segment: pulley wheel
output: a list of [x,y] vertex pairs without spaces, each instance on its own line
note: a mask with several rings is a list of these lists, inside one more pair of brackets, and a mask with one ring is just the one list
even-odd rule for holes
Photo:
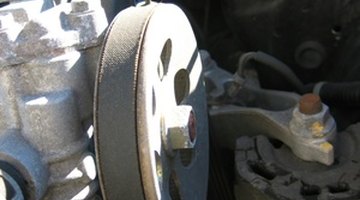
[[151,3],[147,5],[128,8],[119,13],[112,23],[106,34],[97,76],[95,95],[94,119],[95,129],[95,143],[100,184],[104,199],[206,199],[208,168],[208,131],[205,90],[202,75],[202,66],[193,32],[185,14],[177,7],[171,4]]

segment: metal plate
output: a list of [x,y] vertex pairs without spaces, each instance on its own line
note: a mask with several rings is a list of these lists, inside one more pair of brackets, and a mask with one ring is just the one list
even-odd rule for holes
[[[205,91],[202,76],[202,67],[195,40],[191,27],[182,11],[174,5],[152,3],[149,5],[129,8],[121,12],[112,23],[106,36],[96,82],[94,117],[96,150],[100,182],[104,198],[112,199],[206,199],[208,168],[208,132]],[[196,143],[193,149],[173,150],[166,150],[167,144],[164,126],[173,109],[180,105],[191,105],[196,116]]]

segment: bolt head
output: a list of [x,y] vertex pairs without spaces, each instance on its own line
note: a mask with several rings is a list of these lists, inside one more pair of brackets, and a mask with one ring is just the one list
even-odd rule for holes
[[289,127],[291,132],[296,135],[300,136],[304,138],[310,138],[315,139],[327,137],[335,132],[336,132],[336,124],[334,118],[330,115],[329,108],[323,103],[320,112],[313,114],[305,114],[300,111],[300,106],[294,109],[292,114],[292,118],[289,123]]
[[317,114],[317,113],[321,112],[322,108],[322,104],[321,99],[319,95],[308,93],[310,94],[306,94],[301,97],[299,103],[299,111],[304,114],[309,115]]
[[166,133],[166,143],[170,150],[189,149],[194,147],[196,140],[197,135],[196,132],[196,119],[195,114],[191,106],[185,105],[177,106],[168,113],[164,117]]

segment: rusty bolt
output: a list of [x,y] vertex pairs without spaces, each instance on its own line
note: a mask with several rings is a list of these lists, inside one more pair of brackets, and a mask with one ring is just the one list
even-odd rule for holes
[[306,94],[301,97],[299,103],[299,111],[304,114],[309,115],[317,114],[317,113],[321,112],[322,108],[322,104],[320,96],[315,94],[309,93],[310,94]]

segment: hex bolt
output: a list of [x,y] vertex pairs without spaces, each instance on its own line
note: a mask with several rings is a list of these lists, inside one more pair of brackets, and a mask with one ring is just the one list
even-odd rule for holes
[[72,13],[78,13],[85,12],[90,10],[90,6],[88,1],[86,0],[72,0],[71,3]]
[[292,143],[289,144],[296,155],[301,158],[308,161],[317,161],[326,165],[332,165],[334,158],[334,148],[333,144],[336,139],[336,124],[334,119],[329,112],[329,107],[321,102],[320,96],[313,94],[305,94],[300,98],[298,106],[295,107],[292,112],[292,117],[289,123],[289,130],[291,133]]
[[317,114],[317,113],[321,112],[322,108],[322,104],[320,96],[315,94],[309,93],[310,94],[306,94],[301,97],[299,103],[299,111],[304,114],[309,115]]
[[177,106],[168,113],[165,118],[166,140],[166,146],[171,147],[167,149],[173,150],[186,149],[193,148],[195,144],[197,136],[196,129],[196,119],[195,114],[191,106],[185,105]]

